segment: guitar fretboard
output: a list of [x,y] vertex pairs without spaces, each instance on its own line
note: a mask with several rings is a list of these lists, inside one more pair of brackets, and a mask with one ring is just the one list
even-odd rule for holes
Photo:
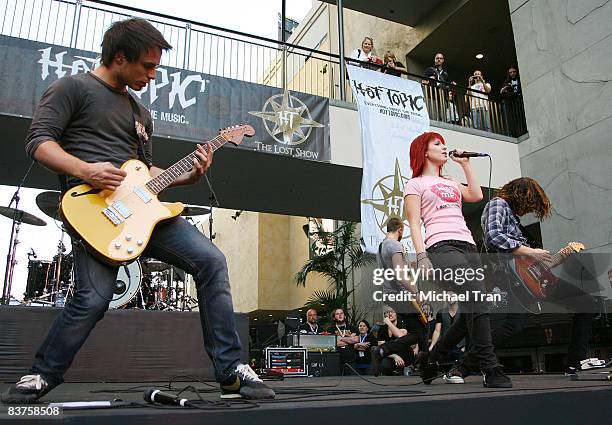
[[[157,195],[163,190],[173,183],[180,176],[191,171],[193,167],[193,162],[196,157],[196,150],[178,161],[157,176],[146,183],[146,187],[153,193]],[[218,135],[217,137],[203,144],[204,149],[208,151],[209,144],[213,152],[223,146],[227,141],[222,135]]]

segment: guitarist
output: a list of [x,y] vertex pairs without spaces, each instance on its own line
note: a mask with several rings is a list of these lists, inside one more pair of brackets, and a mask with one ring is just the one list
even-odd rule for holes
[[[114,191],[127,175],[119,168],[126,160],[139,158],[149,165],[153,177],[163,171],[151,165],[153,121],[147,109],[134,100],[127,90],[140,91],[154,78],[163,52],[172,48],[156,28],[144,19],[129,19],[113,23],[103,36],[101,65],[92,72],[62,77],[53,83],[43,95],[34,115],[26,140],[26,152],[36,160],[64,177],[62,190],[84,182],[95,188]],[[222,397],[273,398],[275,394],[258,377],[249,366],[240,363],[241,345],[236,328],[225,257],[211,241],[180,216],[157,225],[144,254],[153,257],[184,270],[195,277],[205,348],[215,367],[216,380],[220,383]],[[61,383],[75,356],[96,324],[104,315],[113,296],[118,268],[101,262],[85,251],[84,243],[73,237],[73,248],[76,279],[76,293],[57,318],[37,352],[30,374],[24,376],[2,396],[2,402],[23,404],[34,402]],[[197,183],[211,165],[213,151],[198,147],[191,172],[176,180],[175,184]]]
[[[484,241],[488,252],[509,253],[515,256],[528,256],[538,261],[550,262],[551,256],[548,250],[530,247],[521,229],[519,217],[532,212],[540,220],[550,216],[551,212],[551,204],[543,189],[533,178],[522,177],[511,181],[502,187],[494,198],[485,205],[481,221]],[[592,321],[595,315],[596,303],[592,296],[568,282],[560,281],[547,293],[547,301],[564,305],[575,311],[572,322],[571,339],[568,351],[568,367],[565,374],[575,374],[580,368],[580,361],[587,358],[587,351],[592,329]],[[522,314],[509,314],[504,324],[493,332],[493,341],[496,346],[507,340],[521,331]],[[513,304],[518,300],[512,299]]]
[[[407,270],[409,267],[405,259],[403,246],[400,242],[403,236],[404,225],[401,219],[393,217],[388,220],[386,228],[387,232],[386,237],[379,246],[377,254],[377,265],[379,269]],[[427,351],[428,347],[427,334],[427,328],[423,325],[419,319],[419,314],[411,303],[407,302],[385,302],[397,312],[407,331],[412,335],[417,336],[418,340],[419,351]],[[414,296],[418,298],[418,293],[416,283],[409,280],[404,280],[403,272],[389,280],[385,279],[383,286],[383,293],[398,293],[404,290],[411,292]]]

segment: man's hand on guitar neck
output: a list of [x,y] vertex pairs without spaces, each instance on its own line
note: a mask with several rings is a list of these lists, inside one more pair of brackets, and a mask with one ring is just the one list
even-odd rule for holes
[[195,152],[197,159],[194,158],[193,163],[193,168],[190,173],[187,174],[187,179],[185,183],[190,184],[198,182],[210,167],[212,163],[213,153],[211,146],[208,144],[208,151],[201,145],[197,143],[197,149]]

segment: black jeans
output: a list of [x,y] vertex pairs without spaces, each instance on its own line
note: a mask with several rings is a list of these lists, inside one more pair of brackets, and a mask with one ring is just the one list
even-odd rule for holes
[[[547,301],[551,303],[564,306],[574,311],[572,319],[570,342],[568,349],[568,365],[575,367],[579,366],[580,361],[588,357],[588,346],[592,332],[592,323],[597,307],[595,300],[590,294],[566,281],[561,280],[548,292]],[[526,313],[508,313],[504,319],[501,325],[493,330],[492,336],[495,347],[500,346],[514,336],[522,331],[524,324],[534,315]],[[520,309],[520,302],[512,295],[509,301],[511,311],[516,311]],[[548,309],[546,303],[543,307],[544,315]]]
[[[144,254],[176,266],[193,275],[196,283],[200,317],[204,339],[204,346],[215,368],[216,379],[221,382],[229,377],[240,361],[241,345],[236,329],[226,261],[224,256],[214,244],[193,226],[182,218],[178,217],[159,224],[155,229]],[[44,342],[37,351],[31,372],[42,375],[53,387],[61,383],[75,356],[97,323],[104,315],[113,296],[118,267],[102,263],[86,252],[80,243],[74,242],[73,247],[76,283],[76,292],[54,322]]]
[[435,269],[453,270],[455,279],[438,281],[445,290],[451,290],[460,295],[469,295],[469,299],[465,301],[459,301],[461,315],[444,334],[432,351],[431,359],[436,361],[447,356],[462,339],[467,338],[470,342],[463,363],[477,366],[484,371],[499,366],[492,342],[490,321],[487,303],[474,299],[473,290],[485,294],[484,281],[475,279],[463,281],[457,278],[460,274],[457,270],[476,270],[482,267],[476,247],[466,242],[460,241],[441,241],[427,249],[428,255]]
[[383,359],[381,362],[380,370],[382,374],[389,375],[397,368],[394,360],[388,356],[395,354],[399,355],[404,360],[405,366],[413,364],[415,359],[414,352],[411,346],[417,344],[419,339],[417,335],[411,334],[410,333],[406,335],[386,342],[380,346],[383,351]]
[[407,314],[398,314],[399,319],[400,318],[409,334],[415,335],[417,339],[417,343],[419,347],[419,351],[428,351],[428,328],[424,325],[420,321],[418,313],[409,313]]

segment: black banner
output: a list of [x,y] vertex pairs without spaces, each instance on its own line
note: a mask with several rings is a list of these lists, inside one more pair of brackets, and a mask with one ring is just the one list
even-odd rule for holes
[[[156,79],[141,91],[134,93],[151,112],[155,126],[154,135],[197,142],[212,139],[218,134],[218,130],[236,124],[250,124],[256,129],[256,136],[245,139],[239,148],[326,162],[331,160],[329,136],[329,100],[325,98],[232,79],[175,68],[159,66]],[[41,95],[52,82],[64,76],[93,70],[100,62],[97,53],[4,36],[0,36],[0,114],[7,114],[31,117]]]

